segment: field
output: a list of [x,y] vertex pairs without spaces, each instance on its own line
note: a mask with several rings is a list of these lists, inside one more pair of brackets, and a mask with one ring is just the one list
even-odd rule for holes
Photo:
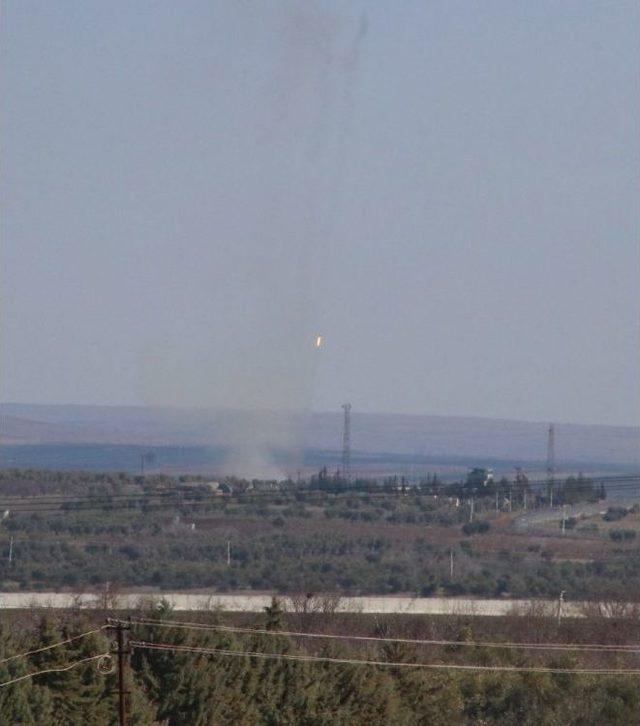
[[633,586],[640,572],[639,509],[604,501],[578,502],[567,507],[524,509],[514,501],[511,511],[495,510],[494,497],[476,498],[472,519],[468,498],[384,489],[363,492],[259,489],[219,496],[196,481],[179,481],[168,477],[15,470],[0,473],[1,508],[10,512],[0,526],[5,555],[0,562],[1,589],[5,591],[46,590],[100,590],[108,582],[120,588],[150,587],[159,590],[207,589],[212,592],[253,591],[334,593],[342,595],[393,594],[532,598],[555,598],[564,590],[567,600],[640,599]]

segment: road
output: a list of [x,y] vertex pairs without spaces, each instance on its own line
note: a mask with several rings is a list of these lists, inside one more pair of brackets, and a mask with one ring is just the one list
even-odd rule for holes
[[[525,613],[535,606],[537,612],[543,611],[550,615],[557,614],[558,601],[492,599],[386,597],[372,597],[318,598],[314,600],[314,606],[321,609],[355,613],[378,614],[410,614],[502,616],[518,612]],[[177,611],[199,611],[216,609],[229,612],[262,612],[264,607],[270,604],[272,596],[268,594],[247,594],[231,595],[199,593],[154,593],[133,592],[109,597],[109,609],[132,609],[151,605],[163,598]],[[94,593],[21,592],[17,593],[0,593],[0,608],[13,609],[21,608],[96,609],[104,607],[104,596]],[[563,615],[581,618],[583,603],[569,603],[563,605]],[[296,610],[293,602],[288,598],[282,598],[283,609]]]

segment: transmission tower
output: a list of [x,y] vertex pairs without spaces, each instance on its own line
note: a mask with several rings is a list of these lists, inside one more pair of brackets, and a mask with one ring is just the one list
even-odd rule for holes
[[553,503],[553,493],[555,486],[555,434],[554,425],[550,423],[548,431],[547,454],[547,473],[548,477],[549,499],[552,506]]
[[343,442],[342,463],[342,474],[344,479],[347,483],[351,482],[351,403],[346,403],[342,405],[344,412]]

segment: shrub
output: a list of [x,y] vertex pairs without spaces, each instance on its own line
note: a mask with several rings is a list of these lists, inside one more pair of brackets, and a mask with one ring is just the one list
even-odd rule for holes
[[488,532],[490,528],[490,523],[485,521],[477,521],[473,522],[470,522],[463,525],[462,530],[466,535],[481,534]]
[[626,541],[635,539],[637,534],[635,530],[623,529],[617,530],[611,530],[609,534],[610,538],[614,541]]
[[589,533],[593,534],[598,533],[599,529],[598,525],[594,522],[589,522],[584,524],[577,528],[579,532],[587,534]]
[[617,506],[619,507],[609,507],[606,513],[602,516],[603,520],[611,522],[620,520],[627,516],[628,512],[627,508]]
[[[567,530],[573,529],[576,527],[578,520],[576,517],[570,517],[565,520],[564,521],[564,528]],[[562,520],[559,525],[562,530]]]

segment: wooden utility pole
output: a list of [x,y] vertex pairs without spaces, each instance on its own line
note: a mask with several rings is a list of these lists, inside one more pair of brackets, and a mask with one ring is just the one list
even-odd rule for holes
[[118,720],[119,726],[127,726],[128,720],[128,700],[129,692],[126,688],[126,669],[130,650],[127,646],[125,631],[129,631],[129,626],[121,622],[117,622],[111,626],[116,630],[116,636],[115,647],[112,647],[112,651],[117,657],[118,683]]

